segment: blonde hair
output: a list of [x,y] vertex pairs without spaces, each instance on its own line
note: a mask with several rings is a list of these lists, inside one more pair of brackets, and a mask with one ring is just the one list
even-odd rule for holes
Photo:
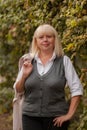
[[35,54],[39,52],[39,50],[36,43],[36,38],[42,34],[52,34],[55,38],[55,45],[54,52],[55,52],[57,56],[63,56],[64,53],[63,52],[62,46],[59,38],[58,37],[58,33],[57,32],[51,25],[47,24],[42,24],[44,25],[40,25],[36,30],[34,33],[33,40],[32,39],[31,49],[30,50],[33,56],[35,56]]

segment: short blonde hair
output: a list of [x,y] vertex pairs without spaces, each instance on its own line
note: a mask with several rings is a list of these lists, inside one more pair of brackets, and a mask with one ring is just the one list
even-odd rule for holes
[[33,40],[32,39],[31,49],[30,50],[34,57],[35,55],[35,54],[39,52],[39,50],[36,43],[36,38],[42,34],[52,34],[55,38],[55,45],[54,52],[55,52],[57,56],[63,56],[64,53],[62,47],[60,40],[58,37],[58,33],[57,32],[51,25],[47,24],[42,24],[44,25],[40,25],[36,30],[34,33]]

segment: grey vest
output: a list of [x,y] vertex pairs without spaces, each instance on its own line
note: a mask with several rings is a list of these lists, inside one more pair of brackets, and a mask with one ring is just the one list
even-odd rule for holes
[[35,60],[33,62],[33,70],[30,76],[26,79],[25,84],[25,98],[23,106],[23,114],[31,116],[46,117],[50,117],[59,116],[67,113],[68,109],[68,105],[66,101],[65,100],[65,92],[64,92],[66,81],[65,77],[63,61],[63,57],[57,58],[59,57],[56,57],[52,66],[48,72],[42,76],[40,75],[39,74],[37,70],[37,64]]

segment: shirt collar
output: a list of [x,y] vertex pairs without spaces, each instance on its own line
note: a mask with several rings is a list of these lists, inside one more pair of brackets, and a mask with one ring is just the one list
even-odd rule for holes
[[[51,58],[50,57],[49,61],[53,61],[56,57],[56,55],[54,51],[53,54]],[[35,60],[40,63],[41,63],[41,61],[39,57],[38,56],[38,52],[35,56]]]

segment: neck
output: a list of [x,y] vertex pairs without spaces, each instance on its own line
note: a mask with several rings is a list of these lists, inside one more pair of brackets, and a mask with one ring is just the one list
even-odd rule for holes
[[53,53],[54,52],[41,52],[39,55],[39,57],[43,64],[46,64],[48,60],[52,57]]

